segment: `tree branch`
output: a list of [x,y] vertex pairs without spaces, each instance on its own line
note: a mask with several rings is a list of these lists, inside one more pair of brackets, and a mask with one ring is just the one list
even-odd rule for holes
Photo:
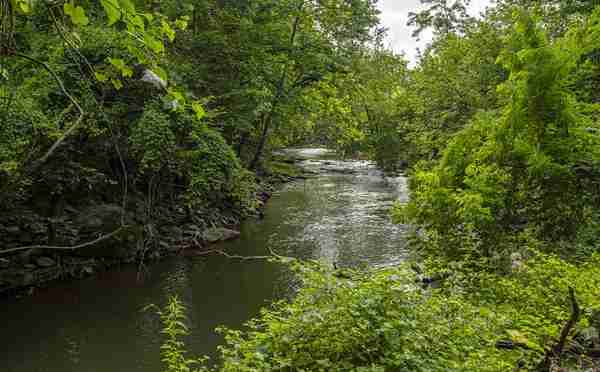
[[44,164],[54,152],[75,129],[78,128],[83,119],[85,113],[77,101],[69,94],[60,78],[49,66],[49,65],[32,57],[19,53],[14,53],[15,56],[22,58],[39,65],[43,67],[54,79],[63,93],[76,108],[79,113],[79,116],[75,122],[63,134],[40,159],[34,162],[34,169]]
[[569,294],[571,305],[571,315],[568,321],[563,327],[557,344],[548,350],[547,351],[545,357],[540,364],[538,369],[544,371],[550,371],[553,361],[557,359],[560,360],[562,354],[569,334],[579,320],[581,314],[581,310],[577,301],[573,287],[569,287]]
[[91,246],[103,241],[109,239],[113,237],[122,231],[123,227],[119,227],[118,229],[108,234],[103,235],[92,241],[73,246],[56,246],[38,245],[19,247],[9,249],[0,251],[0,255],[26,250],[33,249],[39,249],[62,250],[75,250]]

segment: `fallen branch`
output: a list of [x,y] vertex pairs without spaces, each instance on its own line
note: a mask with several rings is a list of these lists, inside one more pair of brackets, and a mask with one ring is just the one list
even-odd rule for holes
[[265,260],[274,258],[275,256],[269,255],[271,256],[247,256],[235,255],[231,255],[224,251],[220,250],[213,250],[212,252],[219,254],[226,257],[230,259],[249,260]]
[[123,227],[119,227],[118,229],[108,234],[101,236],[94,240],[74,246],[59,246],[37,245],[18,247],[0,251],[0,255],[26,250],[35,249],[65,250],[75,250],[91,246],[103,241],[109,239],[113,237],[122,231]]
[[578,321],[581,315],[581,310],[577,301],[573,287],[569,287],[569,294],[571,305],[571,315],[568,321],[563,327],[557,344],[555,345],[547,351],[544,359],[539,366],[538,370],[545,371],[549,371],[551,368],[553,360],[560,359],[562,354],[569,334]]

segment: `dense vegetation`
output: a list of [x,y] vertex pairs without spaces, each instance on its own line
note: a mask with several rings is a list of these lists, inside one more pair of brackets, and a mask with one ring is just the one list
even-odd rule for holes
[[[256,211],[262,182],[272,169],[270,150],[287,145],[322,143],[344,154],[367,156],[391,173],[404,168],[410,177],[411,201],[395,207],[392,213],[397,222],[413,225],[411,264],[374,271],[331,270],[318,264],[291,262],[304,286],[292,301],[274,305],[244,331],[223,330],[228,343],[221,348],[223,370],[490,371],[521,370],[589,370],[600,365],[600,213],[600,7],[592,0],[500,0],[480,18],[470,18],[462,1],[422,0],[428,8],[409,17],[418,32],[433,28],[434,38],[412,69],[404,58],[385,49],[374,0],[290,0],[48,1],[0,0],[0,117],[0,222],[5,266],[12,267],[25,258],[12,253],[47,254],[60,261],[57,249],[95,243],[94,255],[108,255],[111,246],[127,247],[126,256],[141,259],[158,255],[216,224],[230,224]],[[170,371],[186,371],[195,366],[185,356],[180,338],[185,332],[181,306],[176,299],[161,313],[165,324],[164,360]]]
[[[0,43],[0,120],[0,224],[3,266],[14,268],[44,253],[59,261],[72,247],[75,254],[143,260],[199,243],[210,226],[235,225],[242,217],[255,214],[268,191],[271,172],[269,161],[271,148],[310,140],[315,112],[331,101],[324,94],[334,89],[337,77],[352,72],[354,61],[367,53],[377,21],[374,4],[369,0],[311,2],[302,0],[237,2],[216,0],[156,1],[113,0],[93,1],[51,1],[1,0],[0,5],[1,24]],[[29,284],[9,277],[0,278],[0,288]]]
[[392,214],[398,223],[410,223],[415,229],[411,239],[413,262],[394,268],[363,272],[331,270],[319,264],[293,264],[304,285],[292,302],[281,302],[249,323],[247,331],[224,330],[228,344],[221,349],[224,370],[481,371],[532,370],[549,371],[588,370],[598,369],[600,353],[599,322],[600,300],[598,232],[600,137],[598,92],[600,9],[587,2],[533,2],[501,1],[480,20],[468,17],[461,2],[425,1],[431,8],[411,16],[411,22],[422,29],[433,27],[436,36],[413,70],[392,54],[377,49],[358,63],[351,79],[361,81],[359,89],[341,84],[335,90],[338,105],[346,105],[346,111],[326,109],[327,125],[341,151],[366,153],[388,170],[409,165],[411,202],[397,205]]

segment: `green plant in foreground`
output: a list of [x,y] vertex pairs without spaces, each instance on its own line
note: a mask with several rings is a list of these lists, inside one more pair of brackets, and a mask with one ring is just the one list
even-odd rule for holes
[[[167,305],[162,309],[157,309],[156,312],[160,316],[163,326],[162,333],[165,338],[161,346],[161,359],[166,368],[165,372],[189,372],[193,371],[198,372],[207,370],[200,366],[208,358],[190,358],[186,357],[185,343],[181,339],[188,334],[188,328],[186,324],[185,307],[177,296],[170,297]],[[153,305],[150,305],[146,308],[157,308]],[[197,368],[192,367],[197,366]]]

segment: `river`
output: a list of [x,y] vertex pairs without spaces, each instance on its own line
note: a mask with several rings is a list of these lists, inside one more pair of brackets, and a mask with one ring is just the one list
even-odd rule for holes
[[[142,310],[149,304],[163,305],[169,296],[177,294],[186,306],[191,335],[186,340],[191,355],[216,355],[216,347],[224,341],[214,330],[219,325],[238,328],[272,301],[286,296],[292,291],[293,277],[286,268],[261,260],[237,260],[215,255],[202,257],[176,257],[152,265],[140,273],[137,267],[126,266],[83,280],[58,283],[46,289],[38,289],[34,296],[0,301],[2,320],[0,327],[3,343],[0,349],[1,370],[5,372],[91,372],[124,371],[162,372],[159,353],[161,340],[159,319],[153,312]],[[218,248],[239,255],[266,255],[271,249],[281,255],[320,260],[343,267],[390,265],[402,261],[405,251],[406,227],[390,223],[388,211],[394,200],[407,198],[405,177],[386,177],[369,161],[335,161],[324,149],[297,149],[288,151],[304,159],[300,164],[316,176],[286,185],[270,199],[262,220],[248,220],[241,225],[241,239],[220,244]]]

